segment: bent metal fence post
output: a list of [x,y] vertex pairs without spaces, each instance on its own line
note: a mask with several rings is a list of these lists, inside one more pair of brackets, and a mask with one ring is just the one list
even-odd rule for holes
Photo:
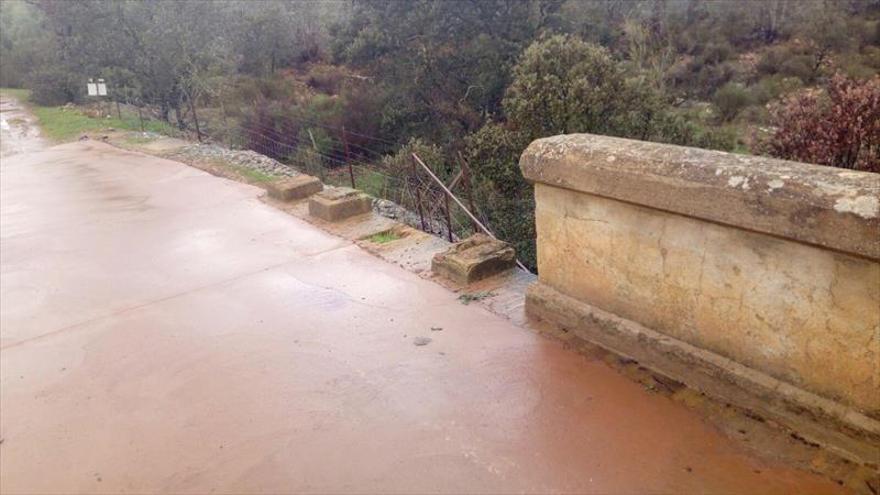
[[345,157],[347,163],[352,189],[356,188],[355,178],[354,174],[353,167],[351,160],[347,136],[345,126],[342,126],[342,139],[344,147]]
[[[476,207],[474,201],[471,179],[470,166],[468,162],[464,157],[460,151],[458,155],[461,161],[461,165],[462,179],[468,199],[468,202],[471,210],[476,211]],[[474,231],[478,230],[478,225],[474,222],[472,223]]]
[[415,190],[416,202],[421,224],[422,230],[425,231],[427,230],[427,226],[425,220],[422,203],[420,189],[416,183],[417,179],[417,171],[416,164],[419,159],[413,152],[412,157],[413,157],[411,175],[411,181],[414,182]]
[[[419,164],[437,185],[444,191],[448,198],[451,198],[480,229],[486,234],[494,239],[499,240],[483,223],[479,221],[463,203],[456,197],[417,155],[416,153],[411,153],[414,163]],[[518,267],[527,272],[530,271],[516,258],[516,263]]]

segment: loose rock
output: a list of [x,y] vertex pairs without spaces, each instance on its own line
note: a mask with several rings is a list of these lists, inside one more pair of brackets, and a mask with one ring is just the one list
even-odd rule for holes
[[203,159],[207,158],[220,159],[229,163],[276,176],[292,177],[300,174],[292,167],[279,162],[269,157],[250,150],[233,150],[214,144],[191,144],[180,149],[175,154],[183,157],[195,159]]

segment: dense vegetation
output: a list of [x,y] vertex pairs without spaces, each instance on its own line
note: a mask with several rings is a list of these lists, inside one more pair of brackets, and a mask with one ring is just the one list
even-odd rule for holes
[[310,160],[381,162],[390,170],[408,166],[404,150],[417,149],[431,154],[430,165],[447,178],[464,158],[472,165],[478,209],[502,238],[513,241],[524,259],[534,260],[531,192],[517,170],[518,155],[533,138],[560,133],[589,132],[732,151],[760,153],[836,166],[880,172],[880,0],[774,0],[723,2],[700,0],[515,0],[407,1],[369,0],[310,2],[189,1],[3,0],[0,24],[0,86],[29,87],[36,102],[50,106],[85,100],[85,80],[100,77],[109,81],[113,97],[137,106],[182,129],[199,128],[219,140],[234,134],[253,146],[272,142],[268,153],[289,161]]

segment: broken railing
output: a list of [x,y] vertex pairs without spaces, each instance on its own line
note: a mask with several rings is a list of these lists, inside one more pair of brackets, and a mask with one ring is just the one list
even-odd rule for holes
[[[411,153],[412,161],[412,175],[418,184],[418,169],[424,170],[436,186],[442,190],[443,203],[442,208],[446,223],[448,240],[454,243],[453,230],[453,217],[449,201],[452,200],[470,220],[474,227],[474,232],[478,229],[492,238],[498,240],[494,233],[479,220],[467,206],[451,191],[463,178],[470,192],[469,170],[466,163],[462,160],[463,166],[457,175],[453,177],[448,186],[432,171],[416,153]],[[425,216],[421,194],[421,187],[415,187],[417,205],[423,230],[426,230]],[[527,272],[529,271],[517,258],[516,263],[519,268]],[[469,200],[473,209],[473,197],[469,194]]]

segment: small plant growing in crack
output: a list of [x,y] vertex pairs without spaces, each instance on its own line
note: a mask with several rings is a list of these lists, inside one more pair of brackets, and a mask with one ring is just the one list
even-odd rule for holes
[[369,237],[369,241],[378,244],[383,244],[391,242],[402,238],[400,235],[392,231],[383,231],[375,234]]
[[462,304],[467,305],[472,302],[482,300],[486,298],[491,297],[495,295],[492,291],[482,291],[481,292],[465,293],[459,296],[458,300],[462,302]]

